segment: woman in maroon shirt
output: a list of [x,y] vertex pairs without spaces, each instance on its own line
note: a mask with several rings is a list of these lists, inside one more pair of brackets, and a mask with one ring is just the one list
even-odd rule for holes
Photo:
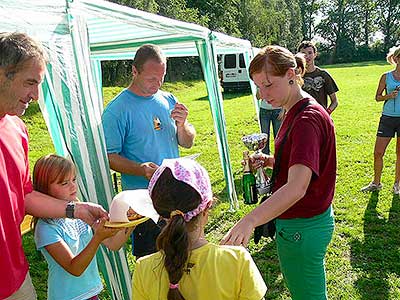
[[[267,46],[261,50],[251,62],[249,72],[252,79],[259,89],[262,97],[275,107],[283,107],[286,112],[281,128],[275,141],[275,155],[281,151],[279,166],[273,185],[272,195],[265,201],[239,221],[224,237],[222,244],[246,245],[255,227],[265,223],[276,218],[276,240],[280,266],[293,300],[327,299],[324,261],[327,247],[331,240],[334,228],[333,210],[331,205],[334,195],[336,172],[336,155],[334,126],[330,117],[323,107],[316,102],[312,97],[301,89],[302,79],[293,54],[286,49],[278,46]],[[261,163],[265,167],[273,168],[275,160],[272,156],[263,155],[254,162],[255,167]],[[285,135],[287,135],[286,141],[282,143]]]

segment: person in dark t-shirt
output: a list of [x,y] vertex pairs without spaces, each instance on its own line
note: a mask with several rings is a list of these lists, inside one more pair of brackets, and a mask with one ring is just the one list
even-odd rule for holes
[[[330,114],[337,108],[338,104],[336,93],[339,90],[334,80],[327,71],[320,68],[315,65],[315,59],[317,56],[317,49],[314,43],[310,41],[303,41],[298,47],[298,52],[304,53],[306,60],[306,64],[307,68],[304,77],[304,84],[302,88],[320,103],[326,110]],[[328,106],[328,95],[330,100],[330,104]]]

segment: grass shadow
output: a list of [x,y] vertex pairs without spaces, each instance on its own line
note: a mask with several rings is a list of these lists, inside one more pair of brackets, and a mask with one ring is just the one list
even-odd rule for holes
[[[235,190],[239,200],[240,201],[242,193],[241,173],[243,173],[241,171],[240,171],[233,172]],[[229,200],[227,185],[224,185],[224,188],[214,195],[222,202],[228,202]],[[217,180],[212,181],[212,186],[216,186],[226,181],[225,180],[225,179],[226,178],[222,177]]]
[[288,291],[284,283],[283,277],[281,273],[279,261],[277,253],[276,242],[268,238],[262,238],[257,246],[254,242],[250,242],[250,251],[253,258],[262,275],[265,282],[268,288],[268,291],[266,295],[266,299],[280,299],[284,294],[288,295]]
[[354,239],[351,243],[351,263],[354,269],[357,269],[360,275],[355,282],[355,286],[361,297],[360,299],[370,300],[377,299],[382,300],[387,299],[391,299],[390,290],[389,276],[394,274],[397,278],[400,274],[400,255],[398,246],[400,241],[398,230],[400,223],[400,203],[399,196],[394,195],[392,199],[392,205],[389,212],[389,216],[387,220],[378,213],[377,206],[379,199],[379,192],[373,192],[371,196],[364,214],[364,240],[360,239]]
[[331,65],[324,65],[321,67],[326,68],[345,68],[360,67],[364,67],[380,65],[380,66],[384,65],[388,65],[387,61],[385,60],[382,60],[378,61],[368,61],[360,62],[346,63],[342,63]]
[[[280,268],[275,241],[263,237],[258,244],[254,244],[253,237],[249,242],[248,249],[261,273],[268,288],[266,299],[289,299],[289,293],[284,283],[283,277]],[[239,203],[240,202],[241,208],[234,212],[227,211],[219,212],[217,216],[209,219],[206,228],[206,234],[212,234],[218,243],[222,237],[231,227],[236,222],[249,211],[258,205],[243,206],[242,188],[241,177],[243,171],[239,170],[234,173],[234,183]],[[226,185],[216,196],[221,202],[229,202]],[[214,185],[225,181],[221,178],[216,181],[212,181]],[[258,199],[262,199],[260,195]],[[281,298],[285,296],[288,298]]]
[[[242,177],[242,171],[240,170],[235,171],[237,172],[233,172],[235,190],[238,197],[239,201],[242,200],[242,196],[243,192],[242,187],[242,181],[241,183]],[[227,186],[225,185],[223,189],[218,193],[215,196],[223,202],[225,202],[229,201],[228,196]],[[223,182],[225,182],[225,178],[219,178],[219,179],[212,182],[212,186],[217,185]],[[267,168],[266,171],[267,176],[270,177],[272,176],[272,169]],[[262,195],[258,195],[258,199],[261,200]]]
[[224,100],[229,100],[234,99],[240,97],[251,95],[251,91],[245,91],[243,92],[224,92],[223,95]]
[[[233,93],[229,92],[231,93],[223,93],[223,100],[226,101],[233,100],[240,97],[251,95],[251,92],[243,92]],[[196,98],[195,101],[208,101],[209,99],[209,97],[208,96],[204,96],[202,97]]]

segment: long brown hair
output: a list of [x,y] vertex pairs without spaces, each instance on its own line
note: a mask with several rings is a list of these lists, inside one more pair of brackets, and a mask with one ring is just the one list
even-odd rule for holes
[[[251,62],[249,68],[249,74],[251,79],[253,80],[253,75],[257,73],[265,72],[267,75],[270,74],[274,76],[278,76],[283,77],[290,68],[297,68],[298,66],[297,61],[295,57],[288,49],[278,46],[273,45],[271,46],[267,46],[261,49]],[[304,67],[302,73],[295,70],[296,77],[296,81],[299,86],[303,86],[303,81],[302,77],[305,71],[305,59],[303,58]],[[285,111],[286,110],[282,109],[278,117],[281,121],[284,117]],[[300,57],[298,59],[302,60]],[[302,68],[301,66],[298,67]]]
[[[34,190],[52,196],[49,192],[49,187],[53,182],[59,183],[63,182],[71,173],[75,173],[76,171],[74,164],[69,160],[61,156],[54,154],[49,154],[38,159],[35,164],[32,177],[33,185]],[[31,227],[33,227],[37,222],[37,218],[34,217],[32,220]]]
[[[178,210],[185,213],[194,209],[201,203],[201,196],[194,188],[187,184],[174,178],[170,169],[166,168],[160,176],[154,186],[151,195],[154,207],[160,216],[168,220],[166,225],[160,234],[157,239],[157,248],[163,252],[164,256],[164,265],[167,271],[170,284],[177,284],[183,275],[183,271],[188,260],[190,247],[189,234],[195,227],[198,221],[198,216],[193,217],[189,222],[185,222],[183,216],[178,214],[171,217],[171,212]],[[177,288],[169,288],[167,300],[186,300]]]

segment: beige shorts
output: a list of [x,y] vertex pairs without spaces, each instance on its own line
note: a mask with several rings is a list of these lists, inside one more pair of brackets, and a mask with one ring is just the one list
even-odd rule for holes
[[33,286],[29,272],[28,272],[24,281],[20,288],[13,294],[4,300],[36,300],[37,298],[36,292]]

